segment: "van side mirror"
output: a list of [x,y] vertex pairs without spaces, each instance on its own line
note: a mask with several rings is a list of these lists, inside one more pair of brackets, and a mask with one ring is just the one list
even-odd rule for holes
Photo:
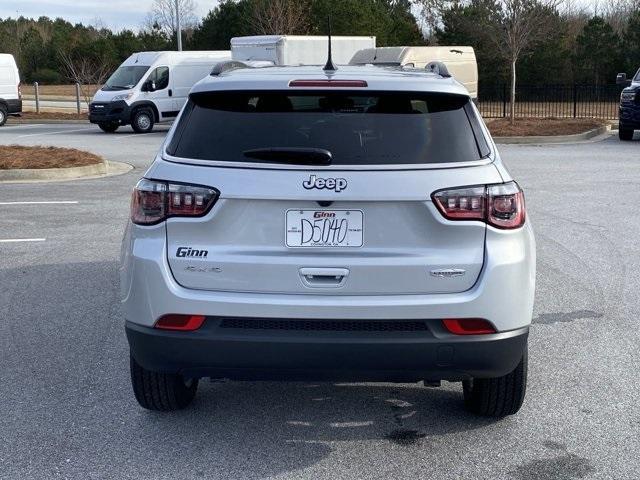
[[626,73],[618,73],[616,79],[616,84],[624,86],[628,86],[632,83],[627,79]]
[[147,92],[153,92],[157,89],[156,88],[155,82],[154,82],[151,80],[147,80],[142,86],[141,90]]

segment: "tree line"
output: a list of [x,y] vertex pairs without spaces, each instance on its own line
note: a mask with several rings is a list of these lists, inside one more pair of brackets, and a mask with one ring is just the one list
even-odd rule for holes
[[[332,30],[335,35],[375,35],[379,46],[406,45],[471,45],[476,49],[481,84],[503,84],[515,79],[516,70],[518,84],[568,84],[577,83],[600,84],[613,83],[616,72],[634,73],[640,66],[640,0],[608,0],[607,7],[595,12],[566,6],[570,0],[223,0],[202,19],[195,17],[193,0],[179,0],[184,29],[183,46],[190,50],[211,50],[228,49],[230,37],[260,34],[326,34],[326,17],[332,18]],[[82,61],[88,71],[111,70],[135,51],[175,49],[174,0],[155,0],[147,21],[138,31],[127,30],[113,31],[101,25],[74,24],[59,18],[0,18],[0,51],[15,55],[25,82],[38,81],[45,84],[66,83],[72,79],[71,64]]]

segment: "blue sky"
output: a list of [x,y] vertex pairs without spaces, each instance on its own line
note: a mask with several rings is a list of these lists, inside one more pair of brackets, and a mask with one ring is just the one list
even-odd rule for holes
[[[17,15],[36,18],[40,16],[61,17],[73,23],[95,24],[97,19],[107,27],[117,30],[124,28],[139,29],[151,7],[152,0],[0,0],[0,18],[13,17]],[[197,16],[202,17],[217,4],[217,0],[193,0],[197,7]]]

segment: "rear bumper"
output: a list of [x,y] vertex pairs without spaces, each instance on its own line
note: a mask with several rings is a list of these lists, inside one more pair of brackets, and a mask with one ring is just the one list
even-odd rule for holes
[[421,331],[321,331],[248,328],[241,322],[225,328],[221,318],[210,317],[202,328],[193,332],[173,332],[154,329],[127,322],[126,331],[132,355],[140,365],[149,370],[167,373],[181,373],[188,377],[226,378],[236,380],[304,380],[413,382],[423,380],[461,380],[466,378],[499,377],[512,371],[521,359],[527,345],[528,327],[492,335],[458,336],[447,333],[438,322],[425,321],[429,328]]
[[123,100],[120,101],[112,102],[91,102],[89,106],[89,121],[96,124],[101,123],[116,123],[124,126],[130,122],[130,106]]

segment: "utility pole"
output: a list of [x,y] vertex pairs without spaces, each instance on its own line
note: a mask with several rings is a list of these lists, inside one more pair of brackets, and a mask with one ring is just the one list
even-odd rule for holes
[[175,0],[176,15],[177,37],[177,45],[178,51],[182,51],[182,40],[180,19],[179,4],[179,0]]

